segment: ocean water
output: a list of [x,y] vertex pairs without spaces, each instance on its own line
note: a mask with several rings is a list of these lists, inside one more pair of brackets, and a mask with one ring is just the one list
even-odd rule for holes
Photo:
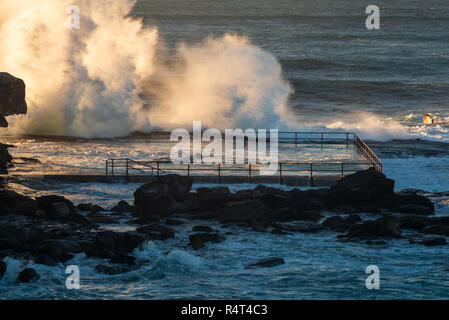
[[[421,125],[422,113],[430,112],[449,119],[449,8],[446,0],[420,1],[416,0],[376,1],[381,10],[381,30],[365,29],[365,9],[371,2],[348,0],[280,0],[217,1],[197,0],[138,0],[132,15],[142,17],[146,27],[157,25],[168,50],[174,51],[183,42],[190,44],[199,43],[209,36],[235,33],[248,36],[252,43],[273,54],[281,64],[284,76],[294,90],[288,104],[297,125],[296,130],[341,130],[358,132],[361,136],[374,142],[395,140],[388,150],[379,149],[386,175],[396,180],[396,189],[414,188],[432,192],[449,192],[449,156],[445,142],[449,141],[449,127],[442,125]],[[338,242],[335,233],[271,235],[238,228],[225,228],[211,222],[212,227],[223,232],[234,232],[223,243],[207,245],[205,249],[194,251],[188,247],[188,236],[192,226],[205,223],[191,221],[177,228],[177,237],[166,242],[148,242],[144,248],[133,253],[143,262],[140,269],[123,275],[107,276],[96,273],[94,269],[101,260],[78,256],[66,264],[79,265],[81,270],[81,289],[74,292],[65,288],[65,265],[49,267],[7,258],[8,272],[0,282],[0,299],[292,299],[422,299],[449,298],[448,246],[428,247],[409,244],[407,240],[396,240],[380,246]],[[0,137],[1,142],[17,145],[11,152],[16,157],[30,157],[40,159],[41,165],[19,163],[11,170],[14,180],[11,185],[26,195],[57,193],[66,196],[76,203],[93,202],[109,208],[122,199],[132,201],[132,194],[139,184],[55,183],[27,179],[26,175],[50,172],[101,172],[104,168],[104,159],[111,157],[126,157],[134,159],[152,159],[167,155],[167,145],[131,138],[108,140],[61,139],[9,136]],[[340,150],[304,150],[283,153],[287,158],[308,160],[351,159],[353,154]],[[402,140],[416,138],[437,142],[440,150],[437,154],[405,153]],[[366,267],[374,264],[381,268],[381,290],[371,292],[365,288]],[[24,265],[34,266],[42,278],[34,284],[17,285],[13,282]],[[271,269],[246,269],[246,265],[271,256],[283,257],[287,264]],[[437,215],[449,215],[449,199],[441,199],[436,202]],[[130,230],[128,225],[115,225],[114,230]],[[255,187],[250,185],[233,186],[233,190]]]

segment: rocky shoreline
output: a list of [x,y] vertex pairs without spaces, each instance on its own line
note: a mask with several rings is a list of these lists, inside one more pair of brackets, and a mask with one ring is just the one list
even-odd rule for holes
[[[223,228],[237,225],[243,234],[246,230],[269,233],[280,237],[293,233],[335,232],[335,241],[348,242],[359,242],[370,245],[380,245],[396,239],[409,239],[410,245],[446,245],[446,238],[449,234],[449,217],[434,217],[434,203],[416,190],[408,190],[398,193],[394,193],[394,182],[372,168],[346,177],[331,188],[303,190],[295,189],[285,191],[261,185],[253,189],[231,193],[227,187],[201,188],[192,193],[192,178],[176,175],[162,176],[154,182],[143,185],[135,191],[133,206],[122,200],[115,207],[106,209],[94,204],[84,203],[77,206],[63,196],[51,195],[34,198],[24,196],[3,186],[0,193],[0,279],[8,268],[3,260],[8,257],[51,266],[65,263],[81,252],[88,257],[98,257],[107,262],[96,265],[96,272],[110,275],[128,272],[140,268],[133,253],[136,248],[140,248],[148,241],[164,241],[175,238],[176,227],[190,221],[198,224],[189,231],[187,245],[193,250],[207,250],[208,244],[226,241],[227,233],[215,230],[200,221],[210,221],[219,222]],[[278,257],[268,257],[247,267],[272,267],[283,263],[283,259]],[[20,273],[17,282],[32,282],[40,278],[34,269],[27,268]],[[130,226],[133,231],[121,232],[108,230],[107,225],[120,223]]]

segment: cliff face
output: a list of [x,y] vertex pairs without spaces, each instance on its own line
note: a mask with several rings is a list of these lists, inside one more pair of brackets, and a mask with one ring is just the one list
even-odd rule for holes
[[[16,78],[9,74],[0,72],[0,127],[7,127],[8,125],[5,116],[20,114],[26,114],[27,110],[27,105],[25,99],[25,83],[20,79]],[[7,173],[7,168],[8,164],[11,160],[11,157],[8,152],[7,146],[0,144],[0,173]]]

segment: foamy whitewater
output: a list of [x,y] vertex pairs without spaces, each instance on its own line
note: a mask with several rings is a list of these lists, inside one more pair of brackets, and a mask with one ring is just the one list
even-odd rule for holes
[[[290,0],[207,1],[147,0],[80,0],[81,30],[67,30],[66,25],[68,0],[0,0],[0,69],[23,79],[27,85],[28,115],[9,117],[10,127],[0,141],[16,145],[9,150],[14,157],[37,158],[40,165],[17,161],[11,170],[12,186],[26,195],[61,194],[77,203],[90,202],[110,208],[120,200],[133,201],[133,193],[140,184],[58,183],[29,179],[26,175],[50,172],[103,172],[105,158],[152,159],[167,156],[168,145],[130,136],[131,132],[191,128],[193,120],[202,120],[204,127],[277,128],[300,131],[355,131],[368,141],[384,161],[384,172],[396,182],[396,189],[414,188],[430,192],[449,192],[449,125],[422,125],[422,114],[429,112],[449,121],[449,9],[445,0],[415,1],[378,1],[382,16],[380,31],[365,30],[364,1]],[[0,298],[77,299],[119,298],[156,299],[354,299],[449,298],[448,246],[429,247],[412,245],[405,239],[378,246],[338,242],[333,232],[279,236],[210,223],[219,233],[233,232],[222,242],[194,252],[188,245],[188,230],[205,221],[187,221],[186,225],[176,226],[176,238],[165,242],[149,242],[134,254],[143,265],[140,269],[122,275],[106,276],[93,270],[102,261],[79,255],[67,263],[81,266],[81,290],[71,292],[65,288],[65,265],[50,267],[7,258],[8,272],[0,282]],[[349,160],[354,155],[336,147],[322,151],[311,148],[280,150],[284,159],[319,160]],[[365,267],[376,263],[382,270],[380,291],[365,290]],[[284,257],[286,264],[272,269],[248,270],[244,266],[270,256]],[[26,264],[34,267],[42,278],[33,284],[17,285],[13,282]],[[434,198],[437,216],[449,216],[449,198]],[[121,223],[106,228],[129,231],[131,226]],[[250,185],[231,185],[233,191],[255,187]],[[36,137],[50,134],[65,138]]]

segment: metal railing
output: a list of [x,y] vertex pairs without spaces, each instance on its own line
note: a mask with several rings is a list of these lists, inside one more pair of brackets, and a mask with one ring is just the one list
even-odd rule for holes
[[383,169],[383,163],[367,144],[360,138],[356,135],[354,135],[354,144],[356,147],[357,151],[365,157],[376,170],[382,173]]
[[[108,159],[106,162],[106,175],[111,176],[122,176],[129,177],[133,171],[138,174],[147,174],[157,176],[165,174],[178,174],[190,176],[216,176],[218,183],[223,176],[246,176],[250,183],[254,176],[258,175],[259,170],[265,169],[269,166],[260,163],[239,165],[213,164],[183,164],[175,165],[169,161],[137,161],[129,159]],[[286,176],[297,176],[306,175],[312,180],[318,173],[328,175],[335,175],[342,179],[346,175],[366,168],[370,165],[366,162],[279,162],[276,166],[276,172],[273,176],[277,176],[281,184]]]
[[[382,172],[382,162],[366,143],[354,133],[340,132],[279,132],[278,143],[291,143],[297,145],[303,143],[343,143],[348,145],[353,144],[358,153],[367,161],[365,162],[292,162],[285,161],[277,163],[277,174],[281,183],[284,176],[289,176],[308,175],[311,181],[319,173],[326,175],[333,174],[343,177],[347,174],[361,170],[367,167],[374,167],[377,171]],[[217,176],[218,182],[224,175],[233,176],[247,176],[250,182],[257,171],[263,169],[264,165],[260,163],[239,165],[237,164],[184,164],[174,165],[168,158],[145,161],[140,161],[129,159],[111,159],[106,159],[106,176],[117,175],[129,177],[132,173],[153,175],[158,176],[162,174],[174,173],[183,174],[188,176],[201,175]]]

